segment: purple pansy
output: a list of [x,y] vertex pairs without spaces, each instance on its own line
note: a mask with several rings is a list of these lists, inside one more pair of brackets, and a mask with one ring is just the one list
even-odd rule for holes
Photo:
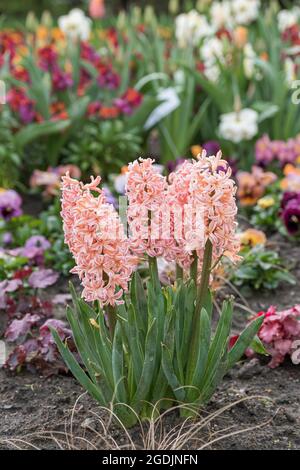
[[300,193],[288,192],[284,194],[283,199],[281,204],[282,208],[281,215],[287,230],[290,235],[295,235],[300,234]]
[[14,217],[22,215],[22,208],[21,210],[22,203],[22,199],[16,191],[12,190],[6,190],[0,193],[0,217],[7,221]]
[[21,337],[25,337],[30,330],[33,325],[37,323],[40,319],[40,318],[37,314],[32,315],[28,312],[23,318],[19,320],[20,319],[13,320],[7,329],[5,333],[5,337],[7,341],[11,342],[15,341]]
[[211,140],[213,141],[208,141],[203,144],[202,147],[203,150],[206,150],[208,156],[216,155],[220,149],[220,147],[219,142]]
[[59,276],[59,274],[51,269],[41,269],[37,271],[35,271],[29,276],[28,281],[29,285],[34,288],[44,288],[53,285],[57,280]]
[[66,323],[60,320],[54,319],[48,319],[40,328],[40,335],[39,339],[40,343],[40,350],[46,361],[54,362],[58,355],[57,348],[50,329],[51,328],[55,329],[63,342],[67,337],[72,337],[72,333],[70,329],[68,329]]
[[49,241],[44,237],[40,235],[35,235],[28,239],[23,247],[19,249],[19,255],[28,258],[34,264],[39,266],[43,264],[44,260],[44,252],[49,249],[51,245]]

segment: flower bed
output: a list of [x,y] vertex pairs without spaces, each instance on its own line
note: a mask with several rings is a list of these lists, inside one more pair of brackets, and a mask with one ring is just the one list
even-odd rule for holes
[[[283,10],[275,2],[267,6],[258,0],[222,0],[197,3],[194,9],[178,10],[178,2],[170,1],[168,15],[157,15],[151,6],[121,11],[117,17],[107,17],[104,2],[92,1],[88,14],[77,8],[55,19],[46,11],[40,19],[30,12],[23,28],[15,28],[4,18],[0,28],[0,234],[0,336],[4,350],[1,374],[13,383],[28,374],[57,375],[67,385],[71,372],[101,407],[110,407],[126,429],[169,409],[172,416],[195,418],[200,409],[208,409],[223,388],[222,379],[234,387],[248,367],[269,378],[298,373],[300,334],[299,265],[300,215],[300,117],[298,91],[300,32],[300,11],[296,6]],[[67,288],[70,279],[76,287]]]

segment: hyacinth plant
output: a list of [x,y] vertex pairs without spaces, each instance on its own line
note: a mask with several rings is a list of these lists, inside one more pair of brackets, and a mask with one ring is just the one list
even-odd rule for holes
[[[259,341],[256,335],[264,317],[255,318],[240,335],[233,348],[228,350],[233,309],[231,300],[225,301],[215,329],[212,320],[212,296],[209,286],[216,267],[225,255],[234,262],[238,260],[239,244],[235,233],[236,223],[235,183],[231,178],[230,168],[219,152],[216,156],[207,157],[205,151],[196,160],[186,161],[167,178],[157,172],[151,159],[141,159],[130,164],[126,191],[128,202],[126,228],[112,205],[107,203],[103,192],[99,187],[100,177],[92,178],[90,183],[85,185],[65,175],[62,185],[62,215],[66,242],[74,257],[76,265],[72,272],[78,274],[83,286],[82,300],[72,288],[74,307],[68,309],[67,315],[82,362],[81,366],[55,330],[53,335],[66,364],[77,379],[101,405],[111,406],[114,412],[126,426],[131,426],[140,418],[150,417],[154,409],[170,407],[175,403],[183,404],[182,415],[195,413],[199,407],[208,401],[226,372],[240,359],[247,347]],[[161,287],[157,266],[157,257],[176,263],[176,281],[173,286]],[[142,279],[138,271],[138,264],[147,260],[149,276]]]

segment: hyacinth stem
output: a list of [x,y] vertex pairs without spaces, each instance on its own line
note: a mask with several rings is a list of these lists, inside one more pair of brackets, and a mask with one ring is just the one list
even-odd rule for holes
[[211,270],[212,258],[212,244],[210,240],[207,240],[205,246],[201,278],[200,284],[198,289],[196,303],[195,312],[195,316],[198,317],[204,304],[204,302],[209,285],[209,279]]
[[113,308],[110,304],[107,309],[107,323],[111,338],[111,340],[113,340],[117,317],[116,318],[116,313],[114,307]]
[[150,277],[154,280],[156,285],[159,285],[156,283],[159,283],[159,277],[157,263],[157,258],[148,256],[148,260],[150,273]]
[[204,304],[209,283],[210,269],[212,261],[212,245],[209,239],[205,245],[203,263],[200,284],[197,293],[196,304],[193,317],[192,324],[190,356],[190,360],[186,376],[187,384],[190,384],[196,363],[198,354],[197,347],[197,336],[199,333],[199,326],[201,310]]
[[176,265],[176,280],[182,280],[183,278],[183,270],[177,263]]
[[191,279],[193,279],[195,283],[195,285],[197,285],[197,281],[198,263],[198,258],[197,253],[195,250],[193,253],[193,261],[190,270],[190,275]]

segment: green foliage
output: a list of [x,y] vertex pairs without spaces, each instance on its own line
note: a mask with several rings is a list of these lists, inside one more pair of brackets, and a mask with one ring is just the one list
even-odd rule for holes
[[[64,241],[64,236],[62,226],[62,221],[60,215],[60,207],[59,200],[58,199],[46,210],[42,212],[38,218],[28,215],[22,215],[7,221],[0,219],[0,241],[4,234],[8,232],[12,234],[13,238],[13,246],[22,247],[30,237],[36,235],[42,235],[48,239],[51,244],[50,248],[44,252],[46,264],[66,276],[74,265],[72,257]],[[0,270],[12,271],[24,265],[28,261],[26,258],[18,257],[8,258],[4,257],[0,262]]]
[[73,259],[67,246],[64,241],[64,237],[62,225],[62,221],[60,215],[60,203],[58,198],[54,202],[46,211],[42,212],[40,217],[41,223],[41,232],[47,237],[51,243],[51,247],[45,254],[45,261],[54,269],[66,276],[68,276],[71,269],[74,265]]
[[9,189],[14,188],[19,178],[20,167],[21,161],[21,157],[16,145],[13,134],[12,129],[15,124],[12,118],[9,114],[5,108],[0,114],[0,187]]
[[[69,369],[85,389],[103,406],[112,406],[114,412],[127,427],[137,423],[138,417],[145,418],[152,416],[154,404],[158,412],[161,408],[170,407],[175,403],[183,404],[182,415],[194,414],[200,406],[209,401],[216,388],[230,367],[239,360],[254,338],[263,320],[263,316],[248,325],[233,349],[229,351],[228,345],[233,311],[231,301],[224,302],[220,318],[214,331],[212,325],[212,300],[207,290],[201,300],[202,308],[199,316],[196,306],[199,300],[199,291],[192,280],[186,283],[178,280],[175,286],[162,289],[158,277],[155,259],[149,259],[150,277],[146,291],[138,272],[134,275],[129,294],[124,305],[106,311],[107,323],[103,311],[98,307],[92,308],[77,296],[72,287],[73,307],[69,309],[67,314],[84,367],[80,367],[66,345],[61,340],[56,330],[52,332],[57,345]],[[110,328],[115,322],[115,329]]]
[[126,125],[122,120],[102,121],[95,119],[89,119],[84,125],[79,135],[75,136],[64,151],[64,157],[66,161],[71,162],[79,166],[85,172],[89,172],[92,168],[98,172],[101,171],[101,175],[107,175],[111,172],[120,168],[138,155],[141,151],[142,138],[136,128],[131,129],[127,129]]
[[250,249],[245,249],[242,253],[244,259],[238,268],[233,271],[231,278],[232,282],[238,287],[247,286],[256,289],[276,289],[281,282],[286,282],[295,286],[296,280],[284,265],[282,260],[276,251],[267,250],[262,246],[258,245]]
[[268,231],[273,232],[281,229],[283,224],[281,220],[278,216],[280,207],[279,199],[277,195],[276,200],[274,196],[275,203],[271,206],[267,208],[261,208],[258,204],[253,207],[252,212],[250,219],[250,223],[255,226]]

